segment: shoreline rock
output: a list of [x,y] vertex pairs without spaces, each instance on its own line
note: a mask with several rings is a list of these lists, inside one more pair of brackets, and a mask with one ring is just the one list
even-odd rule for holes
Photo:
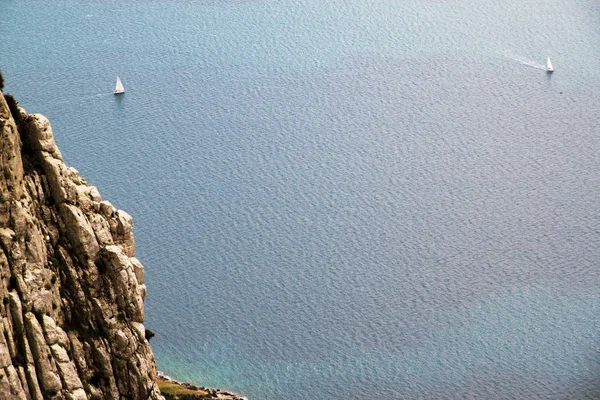
[[[205,398],[210,398],[224,400],[248,400],[246,397],[235,394],[229,391],[225,391],[220,389],[210,388],[193,384],[192,383],[180,381],[173,378],[163,372],[159,370],[157,373],[158,377],[164,380],[164,381],[172,383],[188,389],[201,391],[202,392],[212,393],[213,396]],[[159,382],[159,388],[161,386]]]

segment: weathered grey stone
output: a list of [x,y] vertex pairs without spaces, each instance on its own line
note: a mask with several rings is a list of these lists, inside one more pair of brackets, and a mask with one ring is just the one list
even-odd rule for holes
[[84,390],[82,389],[77,389],[72,392],[73,393],[67,394],[67,399],[70,400],[87,400],[88,398]]
[[97,241],[101,246],[105,246],[114,244],[110,229],[110,226],[108,222],[102,215],[98,214],[92,214],[88,217],[91,226],[96,236]]
[[143,301],[137,289],[138,285],[133,266],[129,257],[124,254],[119,246],[107,246],[103,253],[107,267],[107,273],[111,274],[117,298],[117,302],[119,305],[134,322],[143,322],[144,314],[144,310]]
[[[2,129],[0,129],[0,139],[2,155],[2,162],[0,174],[0,189],[3,199],[7,200],[14,199],[20,199],[23,192],[22,180],[23,178],[23,165],[21,157],[21,143],[19,134],[13,117],[3,95],[0,92],[0,120],[2,123]],[[0,222],[4,224],[5,220],[3,218]],[[1,215],[6,216],[3,212]]]
[[23,122],[22,136],[24,141],[24,145],[32,150],[39,151],[45,151],[49,153],[56,159],[62,160],[62,156],[56,145],[50,122],[46,117],[40,114],[30,114]]
[[44,314],[42,322],[44,332],[46,339],[47,344],[51,346],[57,343],[66,348],[70,342],[68,337],[64,330],[58,326],[56,324],[53,318]]
[[136,278],[138,284],[144,284],[144,268],[143,266],[137,258],[131,256],[130,261],[133,267]]
[[127,359],[134,355],[133,354],[135,350],[135,346],[133,346],[134,340],[130,332],[126,332],[116,329],[109,333],[109,338],[113,344],[113,350],[115,354],[120,358]]
[[74,167],[70,166],[66,166],[66,176],[76,185],[80,185],[85,184],[85,180],[79,175],[79,173]]
[[17,232],[26,232],[27,230],[28,214],[26,210],[23,206],[21,202],[17,201],[13,201],[11,204],[11,227]]
[[77,367],[81,375],[85,379],[88,375],[88,364],[85,356],[85,352],[82,344],[77,337],[75,332],[72,331],[67,334],[69,338],[70,346],[72,354],[72,359]]
[[31,304],[31,309],[35,310],[41,313],[47,313],[51,312],[54,295],[50,290],[52,285],[50,284],[52,272],[46,268],[38,267],[34,265],[29,265],[29,267],[26,271],[23,280],[29,291],[29,300]]
[[28,399],[32,399],[36,398],[36,394],[32,395],[29,388],[27,379],[27,375],[24,367],[23,366],[19,366],[16,370],[25,396]]
[[10,308],[12,319],[12,321],[15,332],[24,332],[23,315],[22,311],[22,307],[20,299],[16,292],[10,292],[8,295]]
[[0,329],[0,368],[5,368],[11,365],[12,365],[12,361],[10,357],[10,353],[7,342],[5,338],[4,331]]
[[67,389],[72,390],[84,387],[83,386],[79,377],[74,363],[70,360],[66,351],[62,346],[58,344],[51,345],[51,350],[54,357],[57,362],[57,366],[62,380],[65,384]]
[[94,259],[100,248],[96,239],[94,232],[82,211],[78,208],[70,204],[62,203],[59,207],[62,218],[66,226],[66,233],[71,242],[80,255],[83,255],[90,259]]
[[[0,399],[41,400],[45,398],[82,400],[90,398],[124,400],[157,400],[161,397],[151,377],[156,376],[156,367],[152,352],[145,337],[143,300],[146,292],[143,266],[134,256],[133,219],[126,212],[116,209],[107,201],[103,201],[96,187],[87,184],[74,168],[66,166],[55,143],[50,123],[41,115],[27,116],[23,110],[18,112],[22,121],[18,129],[0,92],[0,290],[9,303],[0,306],[0,376]],[[25,174],[21,154],[28,160],[28,167]],[[24,141],[22,154],[20,136]]]
[[50,346],[50,348],[54,358],[58,364],[62,363],[66,363],[70,362],[70,360],[66,351],[61,345],[57,344],[54,344]]
[[93,211],[93,206],[92,199],[90,195],[90,187],[86,185],[76,185],[77,201],[77,206],[82,210],[87,213],[88,212]]
[[47,264],[47,254],[46,241],[43,234],[35,224],[32,222],[25,236],[26,240],[26,250],[25,255],[27,259],[27,263],[30,265],[36,265],[43,266]]
[[30,312],[25,315],[24,321],[28,339],[30,343],[30,347],[34,358],[37,373],[41,381],[41,385],[44,390],[53,392],[57,392],[62,389],[62,385],[60,379],[57,375],[55,369],[48,352],[48,347],[45,340],[42,329],[35,316],[33,313]]
[[144,303],[146,296],[147,291],[146,286],[146,285],[141,284],[143,285],[138,285],[137,290],[138,297],[141,301],[141,305],[142,315],[144,315]]
[[[0,393],[4,393],[6,397],[10,396],[8,395],[13,396],[14,392],[10,385],[10,384],[7,373],[4,369],[0,369]],[[17,390],[17,392],[23,392],[22,390]],[[25,398],[23,393],[23,395],[22,399]]]
[[2,323],[2,327],[7,334],[5,338],[6,338],[7,345],[9,352],[10,358],[15,360],[16,356],[16,349],[14,341],[14,334],[13,336],[14,331],[8,319],[9,318],[3,318]]
[[19,375],[14,367],[15,366],[10,365],[5,369],[10,388],[10,393],[14,396],[13,398],[17,399],[21,399],[26,400],[25,391],[23,390],[23,386],[19,377]]
[[10,250],[8,251],[12,250],[13,241],[14,241],[15,232],[11,229],[7,227],[0,227],[0,241],[5,249]]
[[111,218],[116,211],[117,211],[112,205],[109,201],[104,200],[100,202],[100,210],[102,214],[105,218]]
[[36,372],[35,368],[31,365],[27,365],[25,372],[27,383],[28,388],[32,399],[39,400],[43,400],[42,392],[41,390],[39,381]]
[[57,257],[62,260],[62,267],[61,272],[65,274],[67,278],[67,284],[69,285],[69,289],[72,295],[71,300],[77,304],[77,306],[84,310],[87,304],[87,300],[85,292],[81,284],[82,280],[79,275],[68,252],[59,245]]
[[125,254],[130,257],[133,257],[135,253],[135,241],[132,233],[133,227],[133,220],[131,216],[124,211],[118,209],[116,213],[109,221],[113,238],[116,244],[120,246]]
[[59,337],[57,333],[57,329],[55,321],[48,315],[44,315],[42,321],[43,328],[45,335],[47,344],[51,346],[59,342]]
[[55,158],[49,153],[42,151],[40,153],[41,164],[46,176],[51,190],[54,201],[58,204],[62,203],[68,200],[74,202],[76,198],[76,188],[74,183],[65,176],[66,172],[66,168],[63,162]]
[[94,202],[102,202],[102,198],[98,190],[95,186],[90,186],[90,188],[89,195]]
[[131,325],[138,338],[138,340],[143,341],[145,341],[145,331],[146,333],[145,327],[142,323],[136,322],[132,322]]
[[[101,340],[94,340],[90,345],[94,358],[97,363],[96,365],[97,369],[105,378],[104,386],[102,389],[106,396],[111,399],[113,398],[118,399],[120,393],[112,366],[111,358],[106,348]],[[127,393],[127,391],[121,391],[121,393]]]

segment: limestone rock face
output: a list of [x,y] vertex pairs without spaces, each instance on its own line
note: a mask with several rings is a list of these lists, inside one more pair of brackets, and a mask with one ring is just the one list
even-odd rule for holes
[[144,321],[144,300],[146,292],[143,266],[134,256],[133,219],[126,212],[115,209],[108,201],[104,201],[95,187],[86,183],[76,170],[66,165],[55,143],[50,122],[40,114],[27,115],[23,109],[11,111],[0,92],[0,299],[0,398],[24,400],[147,399],[162,399],[154,380],[157,375],[155,360],[145,334]]

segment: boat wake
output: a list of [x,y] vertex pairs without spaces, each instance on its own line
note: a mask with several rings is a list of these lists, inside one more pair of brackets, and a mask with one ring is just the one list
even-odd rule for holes
[[523,65],[533,68],[544,70],[546,70],[546,66],[543,65],[534,61],[529,60],[521,58],[510,53],[505,51],[499,51],[500,54],[514,61],[516,61]]
[[95,98],[109,96],[114,93],[101,93],[97,94],[84,97],[87,99],[90,99]]
[[104,92],[106,93],[101,93],[85,95],[66,99],[59,99],[53,102],[53,104],[80,104],[95,100],[103,97],[114,96],[113,92]]
[[87,95],[72,99],[72,101],[76,101],[80,103],[89,101],[104,97],[113,96],[114,96],[112,92],[107,92],[103,93],[100,93]]

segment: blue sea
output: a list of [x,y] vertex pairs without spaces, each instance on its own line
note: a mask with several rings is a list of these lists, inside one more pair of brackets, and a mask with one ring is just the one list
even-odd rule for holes
[[[270,0],[85,0],[5,0],[0,3],[0,65],[6,81],[5,91],[13,94],[28,112],[42,113],[50,119],[64,159],[98,188],[105,199],[134,216],[137,254],[147,270],[146,326],[157,334],[151,342],[160,370],[179,380],[228,389],[254,400],[377,399],[600,399],[600,51],[600,3],[596,0]],[[127,92],[119,97],[111,95],[118,74]],[[543,66],[549,54],[556,72],[547,75]]]

